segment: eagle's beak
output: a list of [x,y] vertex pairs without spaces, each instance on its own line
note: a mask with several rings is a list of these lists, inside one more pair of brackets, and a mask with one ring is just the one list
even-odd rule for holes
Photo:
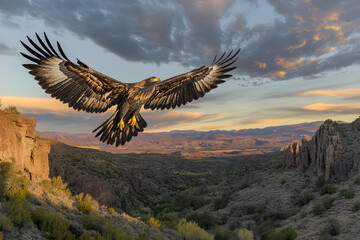
[[160,81],[159,77],[157,77],[153,79],[153,82],[156,82]]

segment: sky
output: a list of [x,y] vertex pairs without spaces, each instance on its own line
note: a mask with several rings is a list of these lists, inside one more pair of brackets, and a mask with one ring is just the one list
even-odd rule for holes
[[172,110],[143,111],[143,116],[148,123],[147,132],[179,130],[229,130],[283,125],[332,119],[348,122],[355,120],[360,114],[360,16],[358,12],[360,1],[356,0],[339,1],[335,0],[195,0],[78,0],[0,0],[0,70],[0,97],[3,107],[15,106],[24,114],[38,119],[37,127],[38,131],[53,131],[79,133],[90,132],[108,118],[114,109],[102,114],[92,114],[74,110],[47,95],[22,65],[30,62],[19,54],[20,51],[27,53],[19,41],[27,42],[26,36],[34,38],[36,33],[46,32],[52,42],[59,41],[68,58],[75,62],[77,58],[94,69],[123,82],[132,83],[140,81],[150,76],[156,76],[163,80],[200,66],[210,64],[217,53],[242,48],[232,77],[201,99]]

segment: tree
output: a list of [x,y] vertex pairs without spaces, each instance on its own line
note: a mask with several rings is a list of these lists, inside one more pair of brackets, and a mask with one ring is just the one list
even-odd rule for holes
[[8,106],[8,107],[4,109],[6,111],[13,114],[20,114],[20,113],[15,106]]

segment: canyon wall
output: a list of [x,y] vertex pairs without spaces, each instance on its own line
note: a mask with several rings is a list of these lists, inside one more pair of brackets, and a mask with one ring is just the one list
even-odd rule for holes
[[48,140],[38,138],[35,133],[36,123],[36,118],[29,118],[23,115],[13,114],[0,110],[0,159],[4,161],[9,161],[13,162],[30,175],[29,178],[35,181],[41,181],[47,179],[49,175],[49,168],[48,155],[50,151],[50,144]]

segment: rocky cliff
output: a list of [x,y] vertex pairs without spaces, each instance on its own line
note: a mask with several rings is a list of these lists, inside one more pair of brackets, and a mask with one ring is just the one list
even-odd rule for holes
[[326,120],[320,127],[311,140],[302,139],[301,145],[295,142],[285,148],[284,159],[285,163],[298,165],[302,168],[311,168],[319,175],[324,175],[326,180],[333,180],[338,179],[345,180],[359,173],[360,171],[360,117],[351,123],[340,123],[330,120]]
[[0,110],[0,159],[13,162],[29,173],[29,178],[36,181],[41,181],[47,179],[49,174],[49,168],[48,155],[50,151],[50,145],[48,140],[41,139],[37,137],[35,132],[36,124],[36,119],[27,117],[22,115],[13,114]]

